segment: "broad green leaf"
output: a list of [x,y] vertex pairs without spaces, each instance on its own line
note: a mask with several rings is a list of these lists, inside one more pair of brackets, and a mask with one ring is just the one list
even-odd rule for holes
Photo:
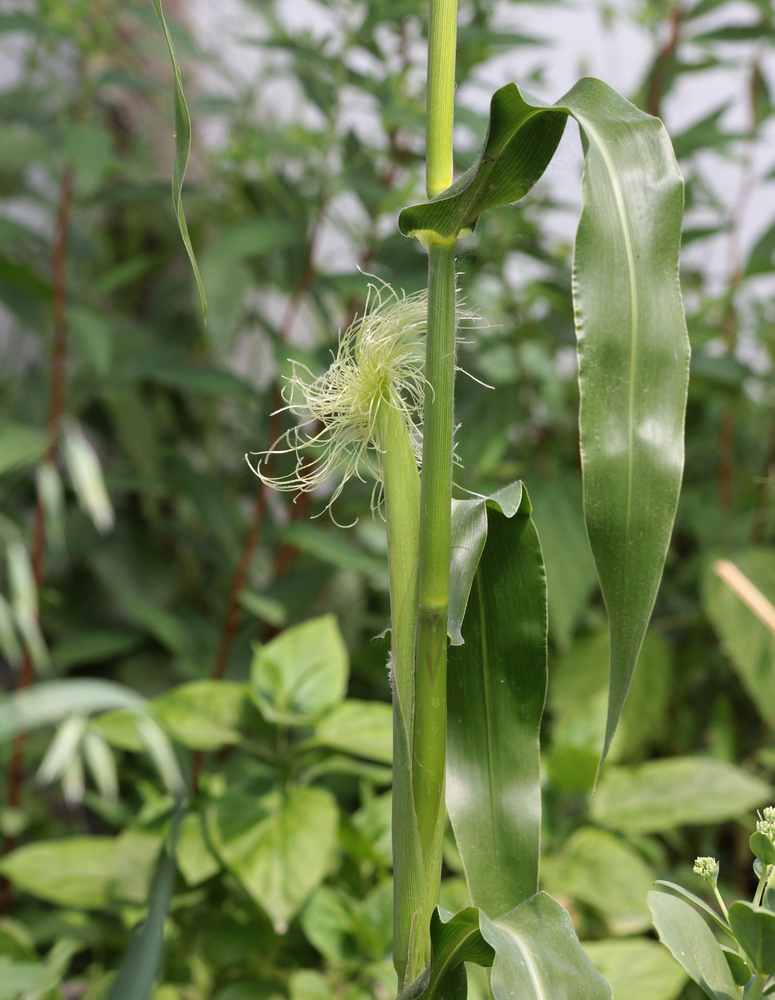
[[775,975],[775,914],[767,909],[755,906],[747,901],[736,901],[729,906],[729,923],[736,938],[757,974]]
[[[636,851],[620,838],[606,831],[585,827],[574,833],[565,844],[561,853],[543,858],[541,867],[542,885],[554,896],[568,896],[596,910],[605,920],[611,933],[619,935],[633,934],[647,929],[650,925],[650,916],[645,899],[654,882],[653,873]],[[612,877],[612,873],[622,873],[620,877]]]
[[[775,635],[752,609],[751,603],[771,606],[775,598],[775,552],[770,549],[750,549],[737,555],[731,562],[715,563],[707,569],[703,582],[705,609],[744,687],[765,720],[775,724]],[[725,567],[719,576],[716,567]],[[725,579],[736,584],[734,590]]]
[[106,1000],[146,1000],[150,997],[161,966],[164,949],[164,926],[170,907],[175,881],[175,851],[179,826],[180,814],[176,814],[168,844],[156,872],[150,895],[147,917],[137,932],[124,955],[118,974],[111,987]]
[[85,836],[35,842],[19,848],[7,855],[0,863],[0,870],[19,889],[63,907],[79,909],[103,909],[126,903],[142,903],[147,894],[153,867],[160,848],[160,837],[146,831],[128,829],[118,837]]
[[288,794],[270,793],[257,800],[234,795],[226,796],[213,805],[207,815],[208,835],[214,849],[250,895],[269,915],[278,933],[284,933],[292,919],[329,870],[337,844],[338,810],[333,796],[323,789],[306,787],[294,790]]
[[221,870],[221,864],[210,849],[205,833],[203,816],[194,812],[189,812],[181,820],[176,852],[176,863],[187,885],[193,887],[199,885]]
[[251,685],[258,707],[268,721],[301,725],[315,721],[339,704],[344,698],[349,668],[347,651],[334,616],[324,616],[287,629],[265,645],[256,650],[251,671]]
[[199,270],[189,234],[182,203],[182,188],[190,151],[191,139],[191,124],[182,84],[181,74],[176,58],[172,40],[164,16],[161,0],[153,0],[153,4],[163,32],[173,68],[174,80],[175,152],[172,182],[172,196],[182,240],[192,266],[199,293],[204,318],[206,323],[207,315],[207,303]]
[[45,972],[44,968],[40,963],[24,962],[15,962],[5,956],[0,955],[0,1000],[18,1000],[31,990],[36,988]]
[[596,971],[579,944],[569,916],[562,906],[545,893],[541,892],[528,899],[510,912],[495,920],[490,920],[484,913],[479,914],[482,935],[495,951],[491,984],[495,1000],[558,1000],[566,997],[575,1000],[611,1000],[611,989],[600,974]]
[[631,767],[611,766],[591,801],[591,817],[602,825],[633,835],[672,829],[677,825],[715,823],[733,818],[748,810],[766,803],[773,794],[767,783],[739,768],[717,759],[697,757],[675,757]]
[[399,1000],[467,1000],[467,980],[464,963],[469,962],[487,967],[493,964],[494,950],[485,940],[480,929],[480,911],[474,907],[468,907],[454,915],[442,913],[438,908],[434,911],[431,924],[432,960],[431,967],[422,978],[399,994]]
[[34,463],[40,459],[46,450],[46,435],[43,430],[19,424],[3,423],[0,427],[0,475],[16,468]]
[[163,724],[175,741],[193,749],[213,750],[240,742],[241,736],[239,729],[248,694],[246,685],[228,681],[200,680],[174,687],[152,701],[154,716]]
[[347,699],[316,725],[310,744],[324,746],[370,759],[388,763],[392,762],[392,711],[390,705],[378,702],[367,702]]
[[683,899],[691,903],[714,922],[721,931],[732,937],[731,931],[728,924],[717,912],[698,896],[679,885],[665,880],[658,880],[654,883],[667,893]]
[[357,947],[354,940],[354,925],[352,902],[342,894],[324,885],[315,892],[302,911],[300,922],[307,940],[330,962],[335,963],[351,960],[357,956]]
[[742,996],[742,989],[735,983],[721,947],[700,915],[686,902],[666,893],[651,891],[648,898],[658,936],[679,964],[712,1000],[739,1000]]
[[594,965],[610,984],[616,1000],[675,1000],[682,991],[687,979],[686,974],[664,949],[655,942],[638,938],[626,940],[605,940],[583,943],[584,949]]
[[722,944],[722,950],[735,982],[738,986],[746,986],[753,977],[753,972],[751,968],[745,960],[738,952]]
[[749,842],[750,848],[755,857],[764,864],[768,865],[775,864],[775,844],[766,834],[756,831],[751,836]]
[[[495,918],[537,892],[540,822],[539,731],[547,684],[546,637],[547,629],[545,579],[539,541],[531,517],[528,497],[517,483],[490,498],[456,502],[452,527],[455,607],[465,607],[464,591],[478,552],[484,547],[475,574],[464,622],[465,644],[451,648],[448,675],[447,803],[474,905]],[[460,631],[454,620],[452,633]]]

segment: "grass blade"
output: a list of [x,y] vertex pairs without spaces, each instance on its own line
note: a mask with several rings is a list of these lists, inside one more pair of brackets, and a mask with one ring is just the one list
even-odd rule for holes
[[207,302],[199,269],[189,234],[182,203],[182,188],[189,157],[191,141],[191,128],[190,117],[183,89],[181,74],[176,58],[172,41],[165,19],[160,0],[153,0],[153,4],[163,32],[172,64],[174,77],[175,156],[173,164],[172,197],[182,240],[193,269],[205,322],[207,318]]

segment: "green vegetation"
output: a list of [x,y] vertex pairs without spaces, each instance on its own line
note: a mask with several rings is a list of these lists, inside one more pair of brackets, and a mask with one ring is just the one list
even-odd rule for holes
[[[83,997],[170,1000],[384,1000],[404,998],[610,997],[641,1000],[766,996],[771,967],[771,831],[760,827],[751,839],[759,880],[753,904],[722,899],[750,895],[744,852],[757,809],[771,802],[775,564],[771,510],[772,221],[750,251],[742,235],[744,206],[757,182],[756,143],[772,121],[765,54],[751,38],[772,34],[769,7],[752,5],[745,25],[723,3],[668,10],[643,2],[635,23],[654,40],[654,59],[632,104],[590,78],[547,107],[520,87],[547,95],[540,73],[495,91],[488,121],[467,109],[464,92],[491,54],[536,51],[541,39],[502,31],[491,3],[454,4],[317,3],[324,31],[290,30],[280,6],[261,1],[239,29],[242,53],[259,52],[257,74],[243,77],[231,55],[206,56],[177,22],[165,38],[147,4],[38,4],[1,16],[24,43],[4,114],[2,290],[8,329],[0,465],[5,569],[0,616],[5,688],[0,717],[8,781],[4,787],[0,999]],[[688,258],[682,273],[692,349],[683,494],[677,513],[688,353],[676,274],[683,190],[662,125],[683,82],[723,65],[729,52],[744,55],[751,128],[733,133],[716,112],[672,137],[686,182]],[[556,189],[540,182],[571,116],[580,124],[585,162],[582,215],[574,253],[551,232]],[[179,201],[188,152],[187,111],[175,70],[176,158],[169,141],[172,46],[180,60],[195,128],[217,124],[214,149],[195,145],[184,196],[191,243]],[[731,216],[713,190],[713,153],[740,158],[740,187]],[[722,281],[690,247],[717,246],[720,232],[730,253]],[[421,204],[425,134],[424,38],[428,39],[427,193]],[[722,903],[715,918],[700,897],[704,876]],[[454,86],[462,143],[451,160]],[[202,284],[193,281],[184,250],[200,260]],[[579,336],[578,385],[567,358]],[[229,87],[207,92],[214,69]],[[299,98],[278,108],[278,86]],[[368,106],[368,129],[350,112]]]

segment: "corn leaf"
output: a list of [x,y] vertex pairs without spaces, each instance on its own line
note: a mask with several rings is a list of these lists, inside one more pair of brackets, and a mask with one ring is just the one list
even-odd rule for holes
[[537,891],[541,804],[540,799],[539,733],[547,686],[547,622],[545,577],[539,540],[531,518],[529,499],[518,483],[490,497],[457,502],[453,514],[453,602],[458,616],[463,609],[465,643],[449,650],[448,701],[447,803],[473,903],[492,918],[507,912]]
[[163,32],[173,68],[174,80],[175,152],[172,183],[172,197],[182,240],[193,269],[205,322],[207,318],[207,302],[199,269],[189,234],[182,203],[182,188],[189,157],[191,142],[191,122],[182,84],[182,78],[175,54],[171,36],[166,23],[160,0],[153,0],[153,4]]
[[586,525],[610,621],[611,661],[608,714],[601,767],[616,729],[657,594],[674,519],[683,467],[683,429],[689,366],[689,346],[678,281],[678,258],[684,187],[663,123],[642,112],[600,81],[584,78],[552,108],[528,103],[512,83],[493,95],[489,133],[479,162],[437,200],[402,211],[398,226],[405,235],[422,235],[430,230],[448,240],[472,229],[481,211],[522,198],[548,165],[569,114],[580,124],[584,143],[583,208],[576,241],[574,268],[574,303],[579,355],[580,425]]
[[508,913],[494,921],[480,913],[480,926],[482,935],[495,951],[491,983],[494,1000],[508,1000],[517,996],[521,1000],[555,1000],[566,997],[575,1000],[611,1000],[611,989],[600,973],[595,970],[579,943],[569,916],[562,906],[545,893],[539,892]]

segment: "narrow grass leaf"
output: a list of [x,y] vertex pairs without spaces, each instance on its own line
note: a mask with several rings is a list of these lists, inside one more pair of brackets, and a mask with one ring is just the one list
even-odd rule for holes
[[[504,507],[494,498],[458,502],[453,515],[453,544],[459,569],[464,553],[472,564],[472,554],[483,544],[464,621],[465,644],[451,648],[448,675],[447,803],[473,902],[489,916],[498,917],[537,892],[541,805],[540,788],[539,732],[547,685],[547,616],[545,578],[541,551],[526,492],[520,489],[516,506]],[[469,576],[460,572],[458,584]],[[457,606],[464,604],[458,593]]]
[[175,152],[172,183],[172,198],[183,243],[191,263],[197,286],[205,323],[207,318],[207,302],[196,258],[189,234],[182,203],[182,189],[190,151],[191,139],[191,126],[189,113],[183,89],[181,75],[170,34],[164,16],[161,0],[153,0],[153,4],[163,32],[173,68],[174,80]]
[[164,851],[155,876],[150,896],[147,916],[126,952],[116,977],[111,986],[106,1000],[147,1000],[151,997],[161,966],[164,950],[164,925],[170,906],[175,880],[176,869],[175,854],[182,809],[175,816],[167,847]]

